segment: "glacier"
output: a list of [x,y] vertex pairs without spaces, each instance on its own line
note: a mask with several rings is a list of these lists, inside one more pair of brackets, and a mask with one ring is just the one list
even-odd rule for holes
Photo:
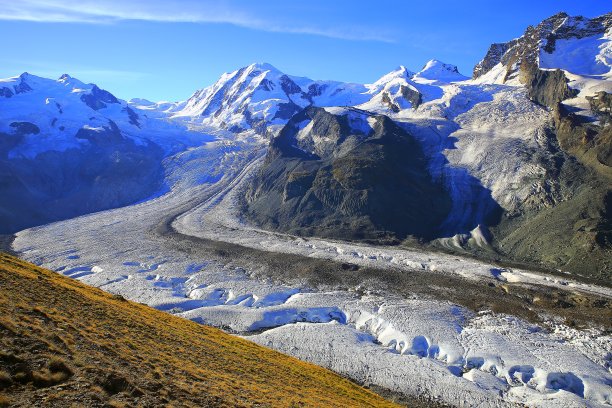
[[[459,406],[500,407],[504,406],[595,407],[612,405],[611,333],[604,326],[573,327],[559,316],[542,314],[536,296],[528,299],[525,293],[547,294],[562,293],[611,301],[612,290],[567,273],[548,274],[523,267],[502,267],[498,264],[431,248],[374,245],[267,231],[247,222],[240,210],[244,192],[265,159],[268,143],[297,110],[312,104],[334,114],[351,116],[351,125],[363,133],[371,130],[370,113],[385,114],[416,137],[426,154],[431,177],[444,182],[454,202],[438,247],[459,249],[467,244],[487,250],[487,219],[501,209],[511,214],[534,197],[547,197],[546,169],[540,160],[527,160],[547,144],[553,113],[547,107],[533,103],[516,75],[500,62],[474,80],[461,75],[454,66],[431,59],[417,74],[401,66],[372,84],[348,84],[335,81],[318,81],[286,75],[269,64],[254,64],[224,75],[215,83],[182,102],[118,101],[67,75],[55,81],[27,75],[0,81],[0,89],[32,89],[0,100],[1,133],[15,132],[8,122],[33,122],[44,137],[29,132],[19,146],[10,147],[9,156],[35,159],[46,152],[80,149],[85,141],[71,137],[82,129],[93,138],[105,132],[110,120],[117,124],[121,136],[139,144],[153,143],[161,148],[162,183],[156,191],[133,204],[17,231],[11,248],[25,259],[105,290],[200,323],[213,325],[269,347],[331,369],[364,385]],[[561,68],[578,94],[562,103],[588,112],[587,97],[600,90],[612,92],[609,78],[603,71],[610,50],[600,37],[559,41],[555,53],[538,55],[543,70]],[[505,295],[525,305],[523,315],[457,303],[447,292],[461,288],[490,290],[503,300]],[[595,65],[578,66],[567,61],[584,43],[599,53]],[[105,107],[86,97],[94,109],[80,97],[101,94]],[[325,277],[325,267],[336,268],[340,277]],[[327,141],[314,139],[313,152]],[[309,132],[306,122],[299,132],[304,139]],[[60,109],[65,113],[61,122],[53,122]],[[140,118],[136,126],[127,108]]]

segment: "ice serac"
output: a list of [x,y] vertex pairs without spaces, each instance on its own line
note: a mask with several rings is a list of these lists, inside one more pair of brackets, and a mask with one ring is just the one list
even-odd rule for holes
[[420,238],[431,238],[450,208],[450,198],[440,184],[433,182],[427,170],[427,162],[416,140],[387,117],[352,108],[321,108],[309,107],[293,117],[276,138],[272,140],[265,162],[246,194],[247,215],[253,220],[266,227],[302,235],[315,235],[338,238],[392,240],[410,235]]

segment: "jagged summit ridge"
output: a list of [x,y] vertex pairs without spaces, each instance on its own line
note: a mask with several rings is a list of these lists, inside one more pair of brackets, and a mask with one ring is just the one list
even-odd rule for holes
[[360,108],[377,110],[380,106],[384,111],[397,112],[404,109],[417,108],[423,99],[416,82],[438,83],[448,83],[468,79],[459,73],[456,66],[431,59],[418,74],[401,65],[371,84],[359,84],[325,80],[313,80],[309,78],[287,75],[269,63],[254,63],[223,75],[212,86],[198,90],[187,101],[174,103],[160,103],[154,106],[146,101],[135,100],[131,102],[134,106],[148,110],[158,110],[170,113],[173,117],[193,120],[206,125],[223,128],[238,133],[249,130],[262,134],[276,134],[289,119],[306,106],[330,107],[335,106],[359,106]]
[[[610,27],[612,27],[612,12],[595,18],[579,16],[572,17],[563,11],[544,20],[536,26],[529,26],[522,36],[505,43],[492,44],[485,57],[474,67],[473,78],[477,79],[493,70],[496,66],[501,65],[504,71],[501,81],[505,81],[517,73],[518,68],[524,64],[532,65],[544,68],[569,68],[566,66],[552,67],[550,63],[542,65],[542,55],[555,53],[560,44],[563,49],[567,40],[581,40],[594,37],[593,41],[600,40],[598,46],[610,41]],[[591,58],[605,59],[610,58],[610,51],[604,49],[603,54],[590,55]],[[589,72],[574,72],[578,74],[589,74]],[[578,46],[589,45],[585,43]],[[574,54],[574,59],[579,59]]]

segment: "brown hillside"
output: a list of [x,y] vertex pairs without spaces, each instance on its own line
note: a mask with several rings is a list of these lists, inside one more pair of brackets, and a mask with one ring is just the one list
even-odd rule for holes
[[67,406],[110,407],[136,406],[149,407],[167,406],[196,407],[210,406],[231,407],[253,406],[258,407],[390,407],[394,405],[375,394],[325,369],[298,360],[212,328],[197,324],[109,294],[5,254],[0,254],[0,406],[21,406],[62,407]]

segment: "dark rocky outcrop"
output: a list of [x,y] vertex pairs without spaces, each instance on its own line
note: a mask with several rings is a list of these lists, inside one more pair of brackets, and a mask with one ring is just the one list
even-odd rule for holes
[[590,97],[587,96],[592,112],[598,117],[602,126],[612,123],[612,94],[608,93],[604,91],[601,91]]
[[502,58],[508,50],[510,46],[509,43],[493,43],[490,47],[486,54],[484,59],[479,62],[475,67],[473,71],[473,77],[477,78],[487,73],[499,63],[502,61]]
[[94,85],[93,86],[90,93],[83,94],[80,99],[91,108],[95,110],[106,108],[108,103],[119,103],[118,99],[108,91],[101,89],[98,86]]
[[286,75],[282,75],[280,79],[281,83],[281,87],[283,90],[287,95],[296,94],[302,94],[303,92],[301,88],[292,80]]
[[541,105],[549,107],[555,107],[559,102],[573,97],[577,95],[579,91],[569,88],[567,78],[562,70],[544,70],[538,69],[535,65],[524,63],[521,67],[519,77],[522,83],[524,83],[528,91],[528,95],[531,100]]
[[278,105],[278,109],[273,118],[273,120],[276,119],[289,120],[294,115],[302,109],[299,106],[292,102],[282,103]]
[[129,123],[140,128],[139,116],[138,115],[133,109],[126,105],[125,110],[128,115],[129,119]]
[[6,87],[0,87],[0,97],[11,98],[14,94],[12,90],[10,88]]
[[404,98],[410,102],[413,109],[416,109],[422,102],[423,97],[421,93],[409,87],[402,85],[400,87],[400,92]]
[[[596,170],[603,170],[602,176],[607,176],[612,178],[612,160],[611,156],[612,144],[612,125],[606,124],[600,126],[587,122],[581,117],[570,111],[561,104],[558,104],[555,108],[553,115],[555,120],[557,137],[562,148],[567,151],[576,156],[586,165]],[[606,166],[604,169],[598,168],[600,164]]]
[[39,134],[40,130],[38,126],[30,122],[12,122],[9,126],[14,129],[14,133],[21,136],[23,135],[32,134]]
[[392,112],[397,113],[401,110],[400,106],[391,99],[388,92],[384,91],[382,94],[381,103],[392,111]]
[[30,74],[26,72],[24,72],[24,73],[20,75],[20,82],[16,85],[12,86],[15,94],[19,94],[26,93],[32,91],[32,88],[28,85],[27,80],[29,76],[30,78]]
[[[422,102],[422,94],[416,90],[404,85],[400,85],[400,93],[403,98],[411,104],[412,109],[417,109]],[[382,91],[381,103],[393,112],[396,113],[400,112],[402,108],[390,95],[388,91]]]
[[108,122],[109,126],[104,126],[100,128],[94,129],[90,127],[84,127],[78,130],[75,136],[78,139],[86,140],[93,144],[100,145],[111,145],[122,142],[124,138],[115,122],[109,120]]
[[308,90],[307,95],[310,100],[314,97],[320,96],[327,88],[329,86],[325,84],[321,84],[313,83],[308,86]]
[[28,122],[12,122],[9,126],[14,130],[10,133],[6,133],[0,132],[0,160],[7,159],[8,157],[8,152],[22,142],[25,135],[32,134],[36,135],[40,133],[40,129],[35,124]]
[[[304,235],[314,235],[347,239],[365,239],[390,242],[410,236],[426,239],[432,238],[450,209],[450,198],[441,185],[434,183],[427,170],[427,162],[417,142],[406,132],[384,115],[372,115],[358,110],[348,110],[346,114],[332,114],[320,108],[310,107],[294,116],[271,143],[264,164],[245,195],[245,210],[247,217],[263,227]],[[305,122],[310,122],[310,132],[298,135]],[[369,116],[372,125],[371,131],[365,131],[363,125]],[[355,126],[360,120],[362,125]]]

